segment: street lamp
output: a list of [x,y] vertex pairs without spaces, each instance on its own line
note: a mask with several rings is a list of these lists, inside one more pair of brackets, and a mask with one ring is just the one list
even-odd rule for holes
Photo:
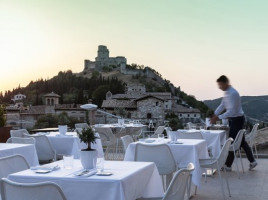
[[94,104],[83,104],[85,105],[81,105],[80,108],[87,110],[96,110],[96,111],[112,117],[114,117],[118,119],[121,119],[121,117],[114,115],[110,113],[104,111],[100,109],[98,109],[98,106]]

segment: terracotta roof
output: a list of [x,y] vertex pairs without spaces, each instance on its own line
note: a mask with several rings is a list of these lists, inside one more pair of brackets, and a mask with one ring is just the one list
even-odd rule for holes
[[132,100],[123,100],[112,99],[108,100],[104,100],[101,107],[104,108],[137,108],[136,102]]
[[61,96],[53,92],[47,94],[45,94],[44,97],[61,97]]
[[79,107],[82,105],[78,104],[58,104],[56,105],[55,106],[55,110],[74,110],[85,111],[85,110]]

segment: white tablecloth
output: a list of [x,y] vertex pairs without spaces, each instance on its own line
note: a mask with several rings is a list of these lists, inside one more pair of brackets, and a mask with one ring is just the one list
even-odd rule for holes
[[[170,148],[176,162],[179,168],[185,168],[190,162],[194,164],[195,165],[195,169],[193,173],[192,180],[195,185],[200,186],[200,182],[202,177],[203,170],[201,168],[199,163],[199,159],[204,159],[209,158],[207,146],[207,144],[205,140],[204,140],[181,139],[178,141],[183,143],[181,144],[168,144],[169,140],[165,140],[165,144],[166,142]],[[137,142],[135,143],[131,143],[128,147],[126,151],[124,160],[127,161],[134,161],[135,151],[136,146]],[[156,142],[152,143],[146,143],[149,145],[160,144],[158,143],[156,138]]]
[[[222,130],[204,130],[206,131],[201,131],[201,133],[203,137],[207,142],[209,150],[210,149],[211,149],[213,157],[215,158],[220,154],[221,150],[221,146],[224,145],[224,144],[226,140],[226,131]],[[191,132],[195,132],[199,130],[184,130],[182,131]]]
[[[57,132],[52,132],[48,134],[50,135],[46,135],[50,141],[53,147],[57,154],[64,155],[73,155],[75,159],[81,158],[80,157],[80,150],[84,148],[87,148],[87,145],[85,143],[81,143],[79,138],[77,137],[77,133],[75,132],[69,132],[64,136],[61,135]],[[96,144],[92,144],[91,146],[93,149],[97,149],[98,153],[98,157],[103,157],[103,155],[104,155],[102,146],[101,141],[102,140],[98,139],[96,140]]]
[[0,143],[0,158],[17,154],[22,155],[27,161],[30,166],[35,166],[39,165],[38,158],[36,151],[35,145],[29,144],[20,144],[4,143]]
[[[46,174],[37,174],[30,170],[23,171],[9,176],[8,178],[14,181],[25,183],[41,182],[46,181],[51,181],[59,184],[68,200],[135,200],[141,197],[155,197],[163,195],[163,189],[162,182],[157,169],[154,163],[136,162],[110,161],[105,161],[104,165],[105,171],[113,172],[113,176],[96,176],[96,175],[89,177],[76,177],[72,174],[82,169],[81,168],[80,160],[75,160],[74,168],[71,170],[62,169]],[[62,161],[54,163],[52,165],[59,164],[62,168]]]

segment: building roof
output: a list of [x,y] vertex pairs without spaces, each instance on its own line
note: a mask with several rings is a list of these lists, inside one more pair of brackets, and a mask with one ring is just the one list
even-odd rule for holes
[[46,114],[46,106],[44,105],[39,105],[37,106],[30,106],[29,110],[25,110],[21,111],[21,114],[26,114],[37,115]]
[[161,101],[163,101],[165,100],[161,98],[150,94],[147,94],[143,96],[135,99],[135,101],[138,101],[149,98],[153,98],[157,99]]
[[174,110],[175,112],[180,113],[200,113],[200,110],[195,108],[190,108],[179,105],[178,104]]
[[55,110],[73,110],[82,111],[86,111],[83,109],[79,107],[82,105],[78,104],[59,104],[55,105]]
[[108,100],[104,100],[101,107],[104,108],[137,108],[137,105],[135,101],[131,100],[121,100],[115,99],[112,99]]
[[45,94],[44,97],[59,97],[57,98],[61,97],[61,96],[53,92],[47,94]]

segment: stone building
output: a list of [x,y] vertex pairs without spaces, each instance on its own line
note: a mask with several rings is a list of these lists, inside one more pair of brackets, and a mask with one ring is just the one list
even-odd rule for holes
[[42,97],[44,97],[45,105],[50,106],[58,105],[59,103],[59,101],[60,95],[57,94],[53,92],[46,94]]
[[84,70],[94,70],[102,71],[103,68],[112,66],[113,67],[120,68],[121,72],[124,72],[126,69],[127,60],[126,58],[122,56],[112,57],[109,56],[109,50],[106,46],[102,45],[99,45],[98,47],[97,56],[95,59],[95,61],[85,60],[84,63]]
[[[111,113],[116,115],[117,109],[126,109],[126,116],[123,117],[134,120],[140,120],[142,123],[147,124],[152,120],[156,126],[163,124],[165,119],[165,115],[169,113],[174,113],[185,123],[190,121],[195,122],[199,122],[201,117],[200,111],[197,109],[185,107],[178,104],[179,100],[179,97],[172,96],[171,92],[146,92],[145,86],[140,84],[136,85],[131,84],[126,86],[125,94],[112,94],[111,92],[107,92],[106,97],[102,104],[102,108]],[[115,120],[109,119],[113,122]]]

